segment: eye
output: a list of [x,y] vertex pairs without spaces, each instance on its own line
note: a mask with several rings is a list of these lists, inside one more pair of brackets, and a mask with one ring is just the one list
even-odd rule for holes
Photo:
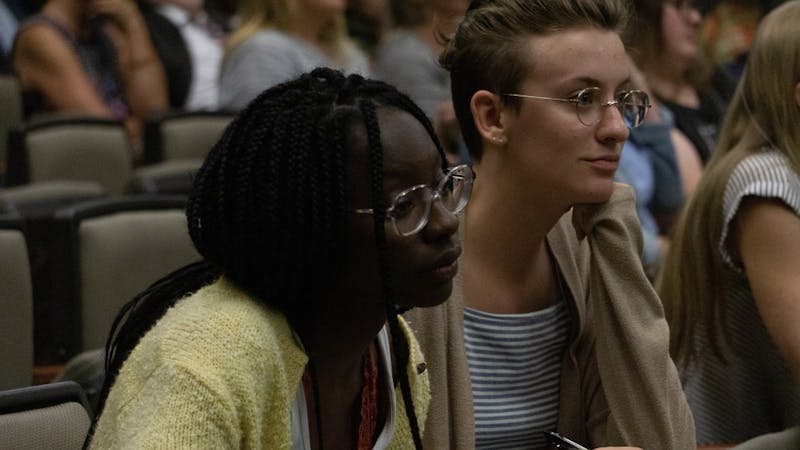
[[619,103],[621,103],[630,102],[630,98],[629,93],[631,91],[621,91],[615,95],[615,100]]
[[415,209],[415,204],[413,200],[407,195],[403,195],[396,198],[392,208],[392,213],[394,217],[398,218],[403,217],[411,213]]
[[595,104],[598,95],[596,89],[589,88],[581,91],[574,97],[576,103],[578,107],[589,107]]

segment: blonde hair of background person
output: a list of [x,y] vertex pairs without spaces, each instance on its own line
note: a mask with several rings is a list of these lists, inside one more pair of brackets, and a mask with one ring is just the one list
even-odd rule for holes
[[[237,0],[237,15],[240,21],[226,42],[226,54],[256,33],[264,29],[273,29],[297,35],[305,35],[308,31],[314,29],[305,20],[304,5],[300,4],[300,0]],[[335,61],[341,61],[345,60],[353,45],[347,37],[344,15],[342,14],[328,21],[319,28],[319,33],[313,39],[320,49]]]
[[[778,354],[792,374],[794,383],[800,380],[800,265],[800,217],[797,212],[798,206],[761,194],[745,197],[730,224],[731,233],[721,242],[725,218],[724,195],[733,172],[745,158],[771,151],[785,158],[787,166],[770,172],[770,182],[779,183],[778,175],[789,173],[781,186],[797,191],[800,171],[800,26],[800,1],[794,0],[783,5],[768,15],[760,26],[741,81],[725,118],[718,145],[694,196],[687,207],[673,237],[671,250],[657,285],[671,328],[671,350],[681,370],[688,370],[695,364],[709,364],[714,359],[728,362],[740,356],[726,322],[730,317],[728,310],[733,305],[729,296],[731,277],[737,273],[724,261],[721,251],[726,248],[741,266],[758,313]],[[698,341],[707,340],[710,348],[698,347]],[[757,415],[756,410],[743,412]]]

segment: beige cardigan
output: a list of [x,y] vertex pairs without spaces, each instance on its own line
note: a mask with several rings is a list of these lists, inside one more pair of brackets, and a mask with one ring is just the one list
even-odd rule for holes
[[[618,445],[638,446],[648,450],[696,448],[693,418],[683,393],[676,369],[668,354],[669,332],[660,301],[642,269],[637,249],[642,248],[642,237],[634,203],[634,193],[628,185],[618,185],[611,199],[592,215],[589,237],[579,242],[575,236],[571,213],[565,214],[548,235],[547,240],[573,299],[571,304],[572,328],[570,342],[562,364],[558,432],[591,447]],[[470,380],[464,346],[463,325],[463,283],[460,274],[455,280],[453,294],[448,302],[436,308],[417,308],[406,313],[407,320],[417,335],[428,365],[432,396],[424,438],[426,449],[474,449],[474,422]]]

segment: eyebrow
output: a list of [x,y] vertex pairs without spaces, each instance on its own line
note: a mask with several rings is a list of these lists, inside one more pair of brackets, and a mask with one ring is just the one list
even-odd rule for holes
[[[565,84],[570,84],[574,83],[579,82],[583,83],[589,86],[595,86],[599,87],[603,84],[601,81],[593,77],[589,76],[580,76],[576,78],[572,78],[565,82]],[[622,87],[627,87],[631,85],[631,78],[630,74],[624,78],[622,82],[618,83],[615,89]]]

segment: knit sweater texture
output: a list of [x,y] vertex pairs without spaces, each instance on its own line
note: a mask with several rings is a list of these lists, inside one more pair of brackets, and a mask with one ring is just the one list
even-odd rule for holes
[[[308,359],[295,340],[292,329],[283,315],[257,301],[225,279],[221,279],[175,304],[141,340],[124,364],[106,402],[104,411],[98,422],[91,448],[138,449],[200,448],[229,449],[291,449],[291,407]],[[427,372],[416,368],[425,368],[418,345],[402,318],[400,323],[410,348],[409,377],[415,409],[422,430],[430,397]],[[397,387],[397,428],[390,448],[400,449],[414,447],[400,392]]]

